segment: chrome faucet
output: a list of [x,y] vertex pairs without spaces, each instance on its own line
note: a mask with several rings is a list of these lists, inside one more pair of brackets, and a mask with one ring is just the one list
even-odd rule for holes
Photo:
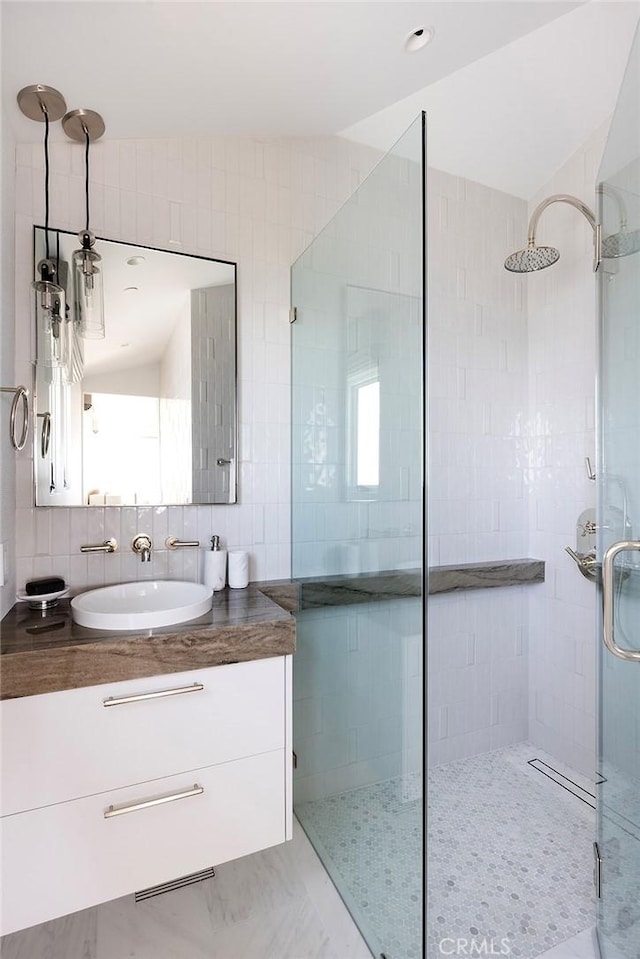
[[145,534],[139,534],[132,540],[132,549],[135,553],[139,554],[142,562],[150,562],[151,558],[152,542],[151,538]]

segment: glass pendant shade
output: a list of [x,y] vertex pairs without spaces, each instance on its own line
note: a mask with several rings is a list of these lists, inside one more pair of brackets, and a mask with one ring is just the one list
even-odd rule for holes
[[65,367],[68,361],[68,326],[66,318],[66,306],[64,289],[52,280],[55,271],[45,269],[40,271],[42,278],[31,285],[35,291],[36,307],[37,353],[38,362],[48,367],[54,368]]
[[91,248],[95,241],[89,231],[79,234],[83,244],[82,249],[74,251],[72,265],[74,280],[75,323],[80,336],[86,339],[100,339],[105,337],[104,306],[103,276],[100,266],[103,258]]

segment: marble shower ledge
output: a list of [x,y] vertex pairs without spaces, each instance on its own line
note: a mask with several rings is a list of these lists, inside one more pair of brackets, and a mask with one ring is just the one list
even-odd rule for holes
[[29,610],[27,603],[19,603],[2,619],[0,645],[0,700],[145,677],[290,654],[295,651],[295,621],[291,614],[252,585],[242,590],[225,590],[215,594],[212,610],[200,618],[181,624],[150,630],[126,632],[90,629],[73,624],[69,600],[63,601],[45,616]]
[[[417,597],[422,595],[422,578],[420,569],[306,578],[259,584],[263,592],[284,608],[293,612],[309,609]],[[466,590],[528,585],[545,582],[545,561],[531,559],[511,560],[430,567],[429,573],[429,595]]]
[[545,579],[545,561],[526,558],[513,560],[451,565],[432,567],[429,571],[429,594],[437,594],[462,590],[517,586],[543,583]]

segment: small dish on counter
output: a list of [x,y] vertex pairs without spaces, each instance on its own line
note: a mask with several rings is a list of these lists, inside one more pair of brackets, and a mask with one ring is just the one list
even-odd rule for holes
[[20,602],[28,602],[31,610],[41,611],[53,608],[58,605],[58,600],[66,596],[70,592],[67,586],[65,589],[45,594],[28,594],[24,592],[16,592],[16,599]]

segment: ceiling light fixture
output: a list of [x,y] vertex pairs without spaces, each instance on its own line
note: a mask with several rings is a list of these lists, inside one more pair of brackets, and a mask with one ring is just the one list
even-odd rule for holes
[[59,270],[59,256],[53,261],[50,254],[49,227],[49,133],[50,123],[59,120],[66,110],[66,103],[61,93],[52,87],[36,84],[22,88],[17,95],[18,105],[22,113],[30,119],[45,124],[44,140],[45,200],[45,256],[37,266],[38,278],[31,284],[36,293],[36,326],[38,341],[38,361],[52,368],[63,366],[66,360],[66,318],[65,291],[57,281]]
[[415,52],[423,48],[430,43],[434,36],[435,31],[433,27],[424,27],[420,26],[410,32],[406,37],[404,43],[404,47],[405,51],[410,53]]
[[95,251],[95,237],[90,229],[89,206],[89,151],[91,142],[100,138],[105,130],[104,121],[99,114],[90,110],[78,109],[66,113],[62,121],[63,128],[68,137],[85,145],[85,190],[86,212],[85,228],[79,232],[78,237],[82,245],[73,255],[74,293],[75,321],[80,336],[89,339],[99,339],[105,337],[103,275],[98,265],[103,258]]

